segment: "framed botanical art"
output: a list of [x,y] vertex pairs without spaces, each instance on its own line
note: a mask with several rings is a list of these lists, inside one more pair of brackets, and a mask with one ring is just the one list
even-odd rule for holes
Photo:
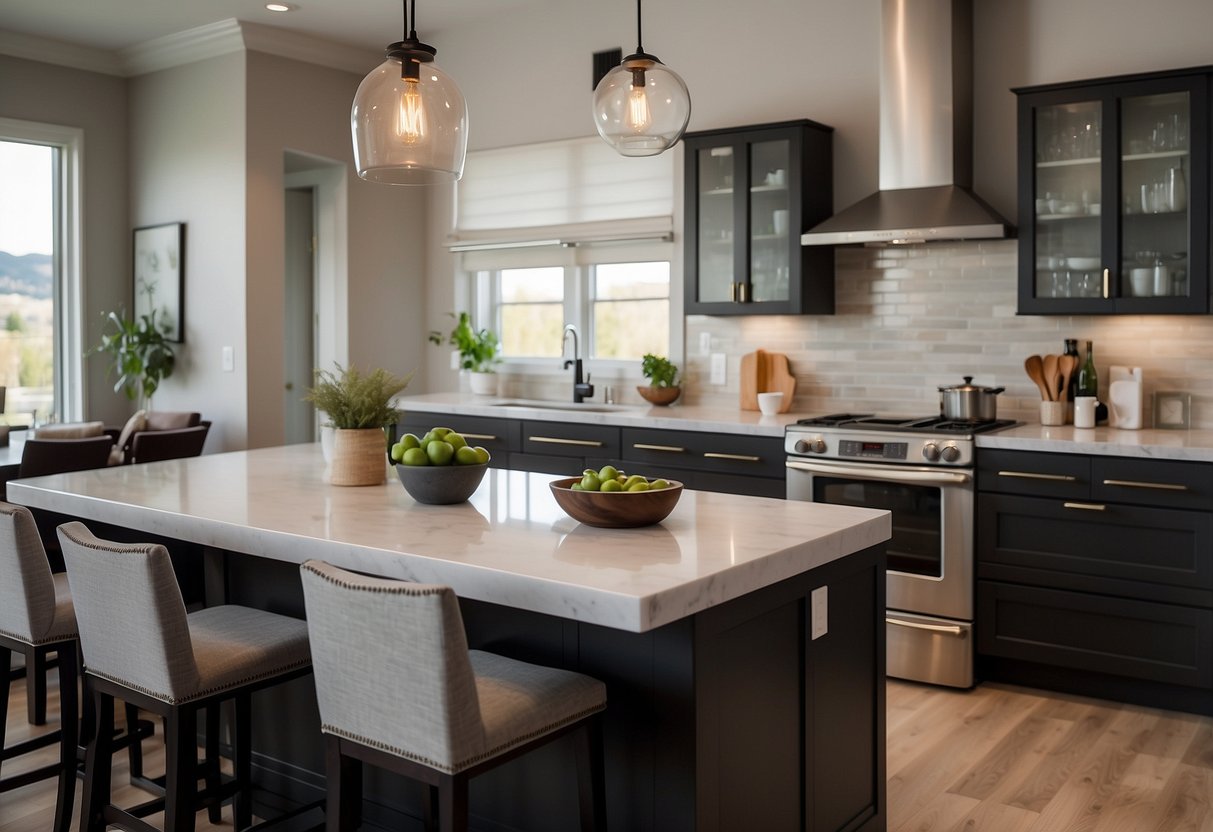
[[133,306],[136,319],[144,315],[154,315],[155,327],[163,333],[168,341],[181,343],[184,339],[183,299],[184,226],[182,222],[135,228],[133,235],[134,302]]

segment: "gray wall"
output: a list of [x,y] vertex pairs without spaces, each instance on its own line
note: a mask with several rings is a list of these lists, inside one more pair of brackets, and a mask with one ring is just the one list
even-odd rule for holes
[[[84,228],[83,255],[84,345],[89,348],[99,342],[102,331],[103,313],[131,306],[130,227],[128,223],[127,148],[127,120],[128,102],[126,81],[115,77],[0,55],[0,117],[78,127],[84,130]],[[92,356],[85,361],[85,415],[111,423],[122,423],[132,408],[124,396],[113,392],[111,381],[107,381],[104,356]]]

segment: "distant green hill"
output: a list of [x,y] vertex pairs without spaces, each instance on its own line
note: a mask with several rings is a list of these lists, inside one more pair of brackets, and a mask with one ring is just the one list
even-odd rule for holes
[[0,294],[21,294],[41,299],[52,298],[53,265],[51,256],[43,254],[30,254],[19,256],[0,251]]

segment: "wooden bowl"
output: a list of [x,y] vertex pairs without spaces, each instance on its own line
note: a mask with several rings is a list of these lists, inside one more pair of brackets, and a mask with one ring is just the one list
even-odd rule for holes
[[667,406],[671,404],[680,397],[680,387],[671,387],[637,386],[637,392],[647,401],[654,405],[661,406]]
[[399,480],[411,497],[418,502],[433,505],[448,505],[466,501],[479,486],[488,468],[488,464],[432,466],[412,466],[399,463],[394,466]]
[[604,528],[632,528],[652,525],[660,522],[668,516],[678,502],[683,489],[682,483],[670,480],[670,486],[660,490],[636,492],[607,492],[575,491],[571,489],[572,484],[580,481],[582,477],[569,477],[549,483],[555,500],[565,512],[583,524]]

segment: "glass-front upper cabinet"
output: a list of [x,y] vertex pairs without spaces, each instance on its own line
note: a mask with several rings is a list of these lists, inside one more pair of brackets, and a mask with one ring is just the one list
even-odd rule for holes
[[1032,314],[1207,313],[1209,220],[1208,75],[1181,71],[1019,90],[1020,312]]
[[685,138],[685,312],[722,315],[749,314],[833,313],[833,251],[828,247],[802,247],[800,234],[830,216],[832,209],[831,129],[808,120],[689,134]]

